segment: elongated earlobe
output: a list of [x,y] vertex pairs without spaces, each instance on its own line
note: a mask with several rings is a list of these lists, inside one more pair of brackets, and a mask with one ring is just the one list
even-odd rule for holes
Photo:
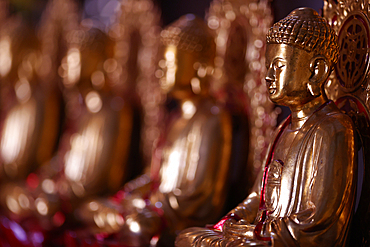
[[320,95],[321,93],[321,88],[323,84],[326,81],[330,74],[330,69],[328,61],[324,56],[320,55],[313,57],[310,63],[311,76],[307,85],[307,87],[312,96],[316,97]]

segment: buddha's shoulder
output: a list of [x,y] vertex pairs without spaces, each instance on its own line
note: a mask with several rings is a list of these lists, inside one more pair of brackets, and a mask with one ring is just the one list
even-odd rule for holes
[[321,120],[318,126],[318,129],[329,131],[337,132],[341,131],[348,132],[353,132],[354,126],[353,127],[353,122],[349,116],[339,110],[336,110],[331,112],[324,115]]

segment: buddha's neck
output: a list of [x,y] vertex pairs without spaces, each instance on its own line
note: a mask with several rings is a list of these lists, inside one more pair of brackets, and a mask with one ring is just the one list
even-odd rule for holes
[[302,106],[296,107],[290,107],[291,113],[292,111],[291,118],[291,128],[292,130],[296,130],[300,129],[311,115],[322,105],[326,102],[327,102],[327,98],[322,95],[318,97],[307,103]]

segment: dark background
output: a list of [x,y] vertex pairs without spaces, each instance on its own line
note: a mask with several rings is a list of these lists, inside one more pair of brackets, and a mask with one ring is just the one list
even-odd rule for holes
[[[205,13],[209,7],[211,0],[157,0],[162,10],[162,19],[164,24],[168,24],[175,20],[181,16],[188,13],[193,13],[201,17],[204,17]],[[277,21],[283,18],[296,8],[301,7],[309,7],[313,8],[318,11],[322,8],[323,4],[322,0],[275,0],[271,2],[274,11],[275,21]]]
[[[162,16],[163,26],[167,25],[174,21],[184,14],[192,13],[204,18],[206,12],[212,0],[153,0],[159,6],[162,11]],[[289,14],[293,9],[304,6],[313,8],[320,11],[324,3],[320,0],[274,0],[272,3],[275,19],[275,21],[279,20]],[[32,22],[37,23],[48,0],[9,0],[11,7],[13,13],[19,13],[20,12],[28,18]],[[110,3],[112,7],[117,0],[78,0],[80,7],[84,9],[84,16],[89,17],[94,17],[100,11],[106,6]],[[89,8],[85,7],[89,5]],[[89,11],[85,10],[89,9]]]

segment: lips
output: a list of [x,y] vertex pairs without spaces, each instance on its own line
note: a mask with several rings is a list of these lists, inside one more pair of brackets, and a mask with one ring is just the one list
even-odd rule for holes
[[274,87],[269,87],[268,90],[269,90],[269,94],[274,94],[276,92],[276,88]]
[[277,89],[276,85],[274,81],[273,81],[269,83],[268,84],[268,88],[269,94],[274,94],[275,93]]
[[275,78],[266,77],[265,79],[266,85],[270,95],[275,93],[277,91],[276,82]]

